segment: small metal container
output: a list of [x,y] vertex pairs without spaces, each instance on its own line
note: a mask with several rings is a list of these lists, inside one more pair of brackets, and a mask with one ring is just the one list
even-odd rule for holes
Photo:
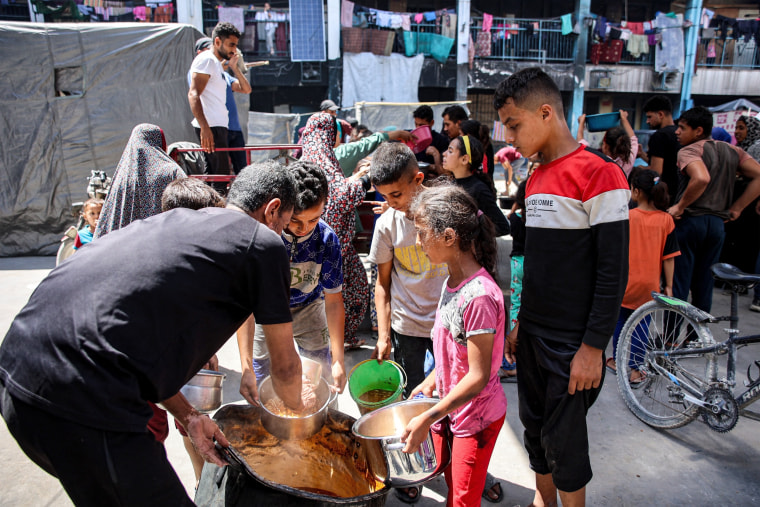
[[309,438],[321,430],[326,420],[329,405],[334,399],[329,385],[325,379],[321,377],[315,391],[318,409],[314,414],[303,417],[285,417],[271,413],[264,404],[276,396],[274,390],[271,377],[266,377],[259,386],[259,396],[261,404],[261,421],[264,428],[272,435],[282,440],[301,440]]
[[221,406],[222,402],[222,386],[225,375],[216,371],[203,369],[198,372],[187,384],[180,389],[180,391],[195,409],[201,412],[210,412],[215,410]]
[[[411,419],[421,414],[440,401],[436,399],[414,399],[391,404],[366,414],[354,423],[352,430],[355,435],[362,438],[373,440],[380,440],[388,463],[388,478],[392,487],[402,488],[424,483],[437,475],[448,465],[448,461],[441,464],[435,453],[430,432],[415,453],[406,453],[402,451],[405,445],[400,438]],[[444,452],[446,459],[450,461],[450,452]]]

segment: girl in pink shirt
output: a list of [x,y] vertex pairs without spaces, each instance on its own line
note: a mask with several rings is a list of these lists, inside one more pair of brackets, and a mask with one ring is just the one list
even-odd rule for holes
[[431,428],[436,454],[441,462],[447,462],[446,453],[451,452],[451,464],[443,471],[449,489],[447,506],[479,506],[486,478],[487,468],[506,413],[506,399],[498,377],[504,345],[505,313],[502,293],[494,279],[497,258],[493,223],[481,213],[472,197],[464,190],[456,186],[445,185],[422,190],[416,197],[411,207],[419,244],[432,263],[447,263],[449,277],[442,290],[432,333],[436,369],[412,391],[410,398],[420,392],[429,397],[437,390],[441,400],[426,412],[411,420],[402,439],[406,444],[404,452],[415,452]]

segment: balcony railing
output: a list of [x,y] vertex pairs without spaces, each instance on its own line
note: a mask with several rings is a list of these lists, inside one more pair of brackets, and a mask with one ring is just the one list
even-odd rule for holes
[[[246,28],[238,45],[246,57],[265,58],[275,60],[290,60],[290,24],[288,19],[274,21],[256,20],[256,11],[245,9],[244,14],[245,26]],[[203,12],[203,21],[204,31],[209,37],[218,22],[218,12],[215,6],[204,5]],[[274,24],[273,33],[268,42],[268,27]]]
[[702,67],[723,68],[733,68],[756,69],[760,68],[760,54],[756,40],[752,38],[747,41],[743,38],[735,39],[728,37],[724,40],[719,38],[701,38],[698,45],[697,52],[697,65]]
[[25,1],[23,4],[17,3],[0,4],[0,20],[5,21],[17,21],[26,22],[30,21],[30,15],[29,6]]
[[[472,38],[476,45],[476,58],[491,60],[512,60],[533,61],[541,63],[572,62],[574,55],[575,35],[561,35],[561,19],[493,18],[493,23],[487,36],[482,35],[482,18],[474,17],[472,21],[471,32]],[[487,45],[490,38],[490,49]]]

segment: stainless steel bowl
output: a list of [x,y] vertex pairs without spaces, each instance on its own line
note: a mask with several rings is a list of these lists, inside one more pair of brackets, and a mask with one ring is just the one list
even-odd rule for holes
[[309,438],[321,430],[325,422],[329,405],[333,399],[329,384],[322,376],[317,386],[315,392],[319,409],[314,414],[303,417],[285,417],[271,413],[264,404],[276,396],[274,390],[271,377],[266,377],[259,386],[259,396],[261,403],[261,422],[265,429],[271,434],[281,440],[301,440]]
[[216,371],[203,369],[199,371],[190,381],[179,390],[195,409],[202,412],[210,412],[220,407],[222,403],[222,386],[225,375]]
[[352,430],[356,436],[367,439],[380,440],[388,463],[389,478],[390,484],[394,487],[407,487],[423,483],[438,475],[448,464],[450,460],[450,452],[444,452],[445,464],[436,456],[430,432],[415,453],[406,453],[402,451],[405,445],[400,438],[411,419],[421,414],[440,401],[436,399],[417,399],[403,401],[386,406],[366,414],[354,423]]

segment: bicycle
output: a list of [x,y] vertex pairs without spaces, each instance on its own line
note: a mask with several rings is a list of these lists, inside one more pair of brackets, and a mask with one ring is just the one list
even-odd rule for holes
[[[674,429],[685,425],[700,417],[712,430],[722,433],[730,431],[737,424],[740,412],[760,397],[760,361],[750,362],[744,384],[746,390],[735,397],[737,348],[754,343],[760,343],[760,334],[739,336],[738,321],[738,304],[739,292],[748,290],[760,283],[760,275],[747,274],[728,264],[715,264],[710,268],[714,278],[728,285],[731,291],[731,316],[715,317],[681,300],[653,292],[653,300],[643,305],[632,314],[623,327],[617,348],[618,386],[626,405],[638,419],[650,426],[661,429]],[[716,343],[707,324],[729,321],[728,340]],[[718,356],[727,355],[726,376],[718,378]],[[756,367],[758,374],[754,379],[752,375]]]

